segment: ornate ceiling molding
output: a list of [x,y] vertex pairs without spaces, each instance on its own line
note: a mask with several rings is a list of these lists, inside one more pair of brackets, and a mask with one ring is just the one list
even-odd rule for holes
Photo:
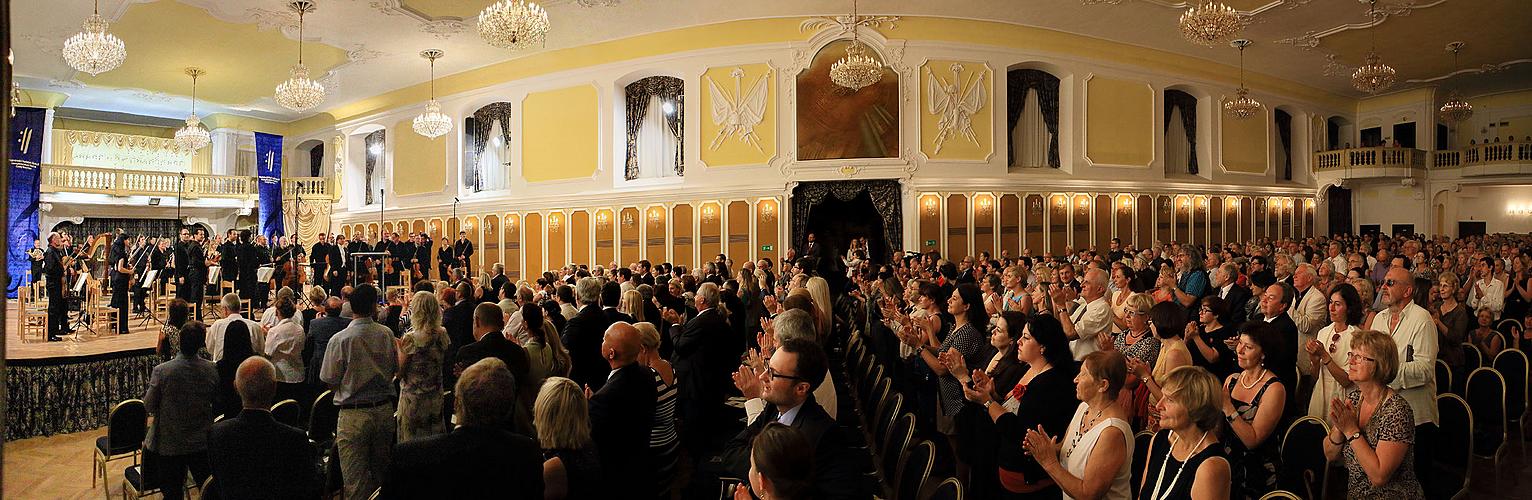
[[[1323,38],[1338,34],[1346,31],[1366,29],[1383,24],[1389,18],[1395,16],[1407,16],[1417,10],[1433,7],[1444,3],[1448,0],[1438,0],[1419,3],[1407,0],[1401,2],[1380,4],[1375,12],[1372,20],[1367,22],[1343,24],[1322,30],[1312,30],[1301,35],[1274,40],[1272,43],[1280,45],[1288,45],[1306,50],[1312,50],[1320,46]],[[1154,0],[1145,0],[1155,4]]]
[[1518,64],[1532,63],[1532,59],[1527,59],[1517,59],[1496,64],[1484,64],[1478,67],[1472,68],[1460,69],[1451,73],[1428,78],[1416,79],[1405,79],[1404,81],[1408,83],[1429,83],[1444,80],[1461,75],[1477,75],[1498,73]]

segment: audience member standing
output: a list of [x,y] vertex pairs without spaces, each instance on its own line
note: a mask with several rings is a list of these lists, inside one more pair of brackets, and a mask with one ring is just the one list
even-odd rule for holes
[[265,342],[265,330],[255,321],[244,318],[241,314],[241,301],[238,295],[232,293],[222,296],[221,305],[227,316],[216,321],[208,328],[207,349],[210,353],[214,362],[221,360],[224,356],[224,344],[226,340],[226,333],[232,324],[239,323],[248,335],[249,345],[264,348]]
[[720,298],[717,286],[712,284],[702,284],[693,299],[698,312],[683,325],[680,313],[669,308],[662,310],[662,316],[672,325],[669,333],[673,340],[676,379],[679,391],[679,406],[682,420],[688,428],[684,437],[690,450],[695,454],[700,454],[703,443],[715,434],[719,424],[715,419],[721,418],[727,390],[728,372],[737,366],[737,353],[727,352],[728,338],[731,334],[725,314],[718,308]]
[[[1063,492],[1063,498],[1100,498],[1119,499],[1130,498],[1131,485],[1130,456],[1134,455],[1135,442],[1127,420],[1131,415],[1118,401],[1127,373],[1125,358],[1119,353],[1112,351],[1098,351],[1088,355],[1081,361],[1079,373],[1073,378],[1075,399],[1080,400],[1061,442],[1050,434],[1033,429],[1026,429],[1026,439],[1019,444],[1025,451]],[[1014,441],[1008,440],[1007,446],[1014,446]]]
[[278,398],[283,399],[293,399],[300,402],[311,401],[305,383],[305,362],[302,355],[305,343],[305,334],[295,315],[297,310],[291,300],[278,300],[272,308],[276,311],[277,323],[268,333],[264,350],[275,368],[278,382]]
[[672,365],[659,355],[660,335],[653,325],[645,322],[632,325],[640,331],[641,349],[637,363],[653,372],[656,395],[654,422],[651,428],[649,442],[655,463],[657,498],[668,498],[678,470],[680,442],[676,426],[677,419],[676,414],[677,397],[676,380]]
[[[1329,461],[1342,461],[1348,473],[1348,495],[1352,498],[1379,499],[1424,499],[1423,486],[1418,480],[1415,461],[1421,449],[1413,414],[1418,413],[1398,390],[1389,386],[1388,381],[1396,379],[1401,363],[1393,339],[1388,334],[1365,329],[1353,335],[1347,358],[1347,375],[1354,385],[1343,398],[1338,398],[1332,403],[1329,418],[1330,430],[1322,446]],[[1365,424],[1361,423],[1360,413],[1370,414]]]
[[587,409],[589,402],[577,384],[568,378],[553,377],[546,380],[538,395],[535,405],[535,426],[538,432],[538,441],[543,453],[543,481],[546,499],[601,500],[608,498],[608,484],[603,476],[600,455],[591,437],[591,419]]
[[[289,498],[315,498],[320,494],[322,483],[316,451],[303,431],[276,421],[269,410],[278,389],[277,370],[271,362],[255,356],[240,364],[234,383],[244,404],[238,416],[220,421],[212,426],[209,436],[211,470],[216,478],[216,497],[227,499]],[[204,490],[202,497],[211,498],[215,495]]]
[[[1386,379],[1389,388],[1403,397],[1413,412],[1414,435],[1412,441],[1419,456],[1433,457],[1437,427],[1435,360],[1438,352],[1437,331],[1429,312],[1413,302],[1415,284],[1410,272],[1402,267],[1396,267],[1387,272],[1381,287],[1381,297],[1386,307],[1375,316],[1371,329],[1389,334],[1398,351],[1396,376]],[[1422,460],[1416,467],[1416,476],[1430,483],[1429,460]]]
[[811,490],[814,467],[812,446],[798,430],[778,422],[770,422],[751,442],[749,471],[747,483],[737,486],[734,499],[745,500],[756,498],[768,500],[808,498]]
[[197,357],[196,353],[203,347],[206,329],[201,322],[194,321],[187,324],[180,330],[179,353],[176,358],[158,365],[152,370],[144,402],[148,413],[154,417],[144,440],[144,472],[149,484],[159,487],[165,498],[181,498],[188,469],[198,484],[209,475],[207,436],[215,415],[214,404],[218,383],[218,375],[212,363]]
[[[1097,350],[1097,335],[1110,335],[1113,324],[1112,304],[1105,297],[1107,289],[1107,274],[1099,269],[1092,269],[1086,273],[1078,303],[1072,314],[1066,310],[1060,310],[1056,316],[1061,320],[1065,332],[1071,340],[1071,349],[1076,360],[1082,359],[1086,355]],[[1065,302],[1057,301],[1069,293],[1059,286],[1046,301],[1062,306]]]
[[1264,366],[1269,362],[1266,354],[1279,348],[1284,341],[1274,329],[1266,324],[1255,322],[1246,324],[1241,333],[1237,359],[1241,371],[1229,376],[1224,385],[1225,392],[1221,407],[1227,423],[1223,437],[1233,461],[1232,474],[1235,492],[1246,498],[1258,498],[1276,489],[1279,439],[1274,436],[1283,417],[1287,399],[1292,397],[1286,384]]
[[399,367],[399,389],[397,441],[402,444],[417,438],[439,434],[445,431],[443,415],[443,387],[442,378],[445,353],[449,342],[445,329],[441,324],[441,309],[433,293],[421,291],[415,294],[411,300],[409,314],[411,330],[395,341]]
[[1199,367],[1187,366],[1171,371],[1164,385],[1164,396],[1158,404],[1162,430],[1156,433],[1150,443],[1143,475],[1138,490],[1138,498],[1228,498],[1231,486],[1230,464],[1219,440],[1218,430],[1225,416],[1218,410],[1222,396],[1218,382],[1210,373]]
[[609,369],[602,357],[601,344],[604,333],[611,323],[602,312],[599,303],[601,291],[601,280],[593,277],[580,278],[576,285],[576,295],[579,305],[579,313],[574,317],[569,319],[561,335],[561,339],[571,356],[573,365],[569,377],[581,386],[597,390],[607,381]]
[[1328,417],[1331,401],[1345,395],[1345,389],[1352,385],[1345,373],[1351,337],[1357,332],[1365,310],[1365,305],[1355,287],[1347,283],[1341,283],[1332,287],[1328,304],[1328,312],[1332,323],[1319,331],[1316,339],[1303,347],[1316,371],[1316,383],[1309,399],[1307,415],[1322,419]]
[[640,335],[637,329],[625,322],[617,322],[607,329],[601,349],[611,371],[608,382],[590,397],[590,412],[593,439],[601,455],[602,468],[607,478],[617,484],[638,486],[651,483],[654,479],[654,463],[649,446],[649,438],[654,416],[656,397],[653,372],[637,363],[641,344]]
[[215,405],[216,414],[228,417],[237,414],[242,407],[242,402],[234,386],[235,375],[240,364],[248,358],[260,356],[252,346],[251,335],[241,331],[245,328],[245,323],[234,323],[227,329],[223,349],[223,357],[215,363],[218,379],[218,396]]
[[306,368],[305,379],[310,385],[316,395],[326,389],[324,382],[320,379],[319,374],[330,339],[337,333],[349,326],[350,319],[342,315],[343,300],[337,296],[331,296],[322,302],[323,312],[322,316],[309,323],[307,341],[304,349]]
[[[504,316],[497,305],[490,303],[481,303],[474,309],[473,332],[475,342],[460,348],[455,363],[454,372],[460,372],[480,360],[486,358],[494,357],[504,362],[519,386],[527,391],[535,390],[535,386],[526,385],[530,378],[530,363],[526,351],[520,346],[506,339],[501,332],[504,328]],[[508,429],[529,436],[535,433],[530,424],[531,416],[530,410],[519,399],[513,409],[513,427]]]
[[389,329],[372,320],[379,298],[377,289],[370,285],[361,285],[351,292],[349,302],[353,317],[351,324],[332,338],[326,351],[320,377],[334,390],[334,402],[339,409],[336,443],[339,453],[345,497],[353,500],[366,498],[382,484],[383,474],[388,469],[395,433],[393,376],[398,372],[394,339]]

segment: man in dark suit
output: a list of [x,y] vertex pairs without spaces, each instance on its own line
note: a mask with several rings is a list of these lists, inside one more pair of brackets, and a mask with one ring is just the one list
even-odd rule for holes
[[609,369],[602,357],[601,344],[604,333],[611,322],[602,312],[599,306],[601,287],[600,279],[586,276],[578,281],[575,288],[577,302],[579,306],[579,313],[567,322],[561,334],[561,339],[572,359],[571,379],[582,386],[587,386],[594,390],[598,390],[606,383]]
[[[460,348],[453,363],[455,374],[460,374],[468,367],[485,358],[495,358],[501,360],[516,380],[520,391],[536,391],[536,386],[530,376],[530,362],[527,352],[519,345],[510,341],[501,333],[505,325],[503,313],[497,305],[492,303],[480,303],[473,310],[473,322],[472,333],[475,341]],[[535,432],[531,426],[531,413],[523,401],[519,400],[515,411],[514,430],[528,436],[536,436]]]
[[683,325],[681,313],[666,307],[661,316],[672,325],[669,332],[672,342],[675,376],[678,386],[678,401],[682,420],[702,432],[689,432],[684,436],[687,446],[695,453],[700,453],[709,436],[705,430],[724,415],[724,405],[729,374],[738,364],[738,353],[729,348],[733,336],[725,316],[718,308],[720,293],[716,284],[704,283],[695,294],[693,301],[699,312]]
[[768,361],[768,369],[757,376],[761,398],[768,403],[767,408],[744,430],[728,442],[721,457],[725,473],[734,477],[749,477],[751,442],[768,423],[777,422],[798,429],[814,448],[813,498],[820,499],[866,498],[857,459],[852,450],[847,430],[830,417],[812,396],[827,371],[828,360],[823,350],[814,341],[803,339],[790,339],[783,342]]
[[421,438],[396,445],[382,491],[382,498],[484,498],[543,499],[542,454],[535,438],[504,431],[512,417],[505,409],[517,400],[515,379],[502,362],[495,358],[487,358],[468,366],[455,386],[455,410],[460,426],[448,433]]
[[313,393],[317,394],[328,388],[319,378],[319,373],[329,340],[340,331],[349,326],[351,319],[342,316],[343,301],[337,296],[330,296],[323,305],[323,315],[308,323],[308,329],[303,354],[306,370],[305,379],[314,389]]
[[[1262,315],[1261,319],[1253,318],[1249,321],[1262,321],[1277,329],[1282,339],[1280,352],[1266,354],[1267,360],[1266,366],[1271,367],[1288,387],[1298,387],[1296,359],[1298,342],[1298,330],[1296,324],[1287,312],[1295,294],[1295,289],[1281,282],[1268,286],[1260,299],[1259,309]],[[1300,398],[1291,398],[1290,403],[1298,401]]]
[[454,380],[454,372],[453,368],[459,349],[476,341],[473,335],[473,310],[475,303],[467,297],[460,295],[461,290],[452,289],[444,292],[444,297],[448,297],[450,305],[443,313],[443,325],[448,335],[450,342],[443,367],[445,372],[444,381]]
[[239,365],[234,384],[243,402],[243,409],[237,417],[215,423],[209,432],[209,457],[219,498],[315,498],[320,492],[322,484],[316,452],[303,431],[276,421],[269,410],[277,389],[275,367],[264,358],[255,355]]
[[611,370],[610,380],[589,398],[589,411],[593,440],[599,451],[604,478],[612,484],[634,487],[653,483],[654,465],[648,442],[654,415],[656,400],[654,376],[650,370],[638,364],[637,359],[641,347],[640,332],[629,323],[620,322],[612,324],[605,332],[600,351]]
[[608,323],[623,322],[632,323],[637,322],[632,316],[617,309],[623,293],[620,285],[614,281],[609,281],[603,285],[601,292],[601,298],[602,312]]
[[1237,284],[1238,272],[1237,264],[1225,263],[1212,271],[1212,293],[1224,299],[1229,309],[1224,318],[1219,318],[1221,323],[1225,325],[1238,325],[1245,320],[1245,308],[1252,295],[1248,288]]

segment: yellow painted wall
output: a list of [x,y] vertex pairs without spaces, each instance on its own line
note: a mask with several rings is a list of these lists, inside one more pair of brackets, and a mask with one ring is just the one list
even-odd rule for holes
[[1269,143],[1269,125],[1271,121],[1269,110],[1263,107],[1257,114],[1246,119],[1239,119],[1223,114],[1218,117],[1222,126],[1221,144],[1222,164],[1226,171],[1246,173],[1266,173],[1270,162]]
[[[921,102],[921,150],[928,157],[934,159],[985,160],[994,149],[992,129],[994,121],[992,112],[995,89],[993,72],[984,63],[946,60],[931,60],[922,66],[919,74]],[[941,115],[932,113],[932,107],[936,99],[932,92],[941,86],[949,86],[956,90],[956,106],[971,90],[980,93],[978,102],[982,104],[972,116],[970,121],[975,140],[971,141],[962,132],[961,128],[952,128],[945,137],[941,137]]]
[[1086,83],[1086,155],[1094,164],[1143,166],[1148,167],[1154,159],[1153,130],[1156,122],[1153,111],[1153,90],[1144,82],[1092,76]]
[[394,141],[393,150],[392,177],[393,195],[406,195],[439,192],[445,189],[447,172],[446,149],[446,136],[430,139],[415,133],[410,120],[404,120],[397,123],[388,136],[388,140]]
[[[769,65],[763,63],[709,68],[704,74],[699,86],[702,90],[700,123],[701,159],[704,164],[710,167],[759,164],[768,163],[776,150],[777,96],[775,75]],[[753,128],[755,145],[745,142],[740,134],[734,134],[720,139],[719,134],[721,127],[713,122],[712,113],[715,103],[710,82],[735,103],[742,101],[757,82],[766,87],[766,96],[765,112],[760,123]],[[737,82],[733,74],[737,69],[740,73]],[[725,100],[724,105],[731,100]]]
[[583,85],[563,89],[529,94],[522,103],[522,175],[529,182],[585,178],[593,175],[598,165],[598,115],[596,90],[594,86]]
[[1356,108],[1358,113],[1365,113],[1378,110],[1413,104],[1424,104],[1433,98],[1433,88],[1418,88],[1415,89],[1362,99],[1357,102]]

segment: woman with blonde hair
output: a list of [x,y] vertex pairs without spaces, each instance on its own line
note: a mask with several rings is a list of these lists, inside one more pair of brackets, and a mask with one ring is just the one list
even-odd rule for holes
[[1183,366],[1169,373],[1163,386],[1163,396],[1157,404],[1162,429],[1155,434],[1150,443],[1138,490],[1138,498],[1160,499],[1169,498],[1229,499],[1231,484],[1230,464],[1225,455],[1224,447],[1219,442],[1219,431],[1225,418],[1220,408],[1224,395],[1215,376],[1201,367]]
[[1028,269],[1019,265],[1013,265],[1005,269],[1002,275],[1002,283],[1004,290],[1002,309],[1006,311],[1015,311],[1031,315],[1033,307],[1031,297],[1025,290],[1028,284]]
[[636,322],[645,322],[644,309],[644,301],[641,293],[636,289],[630,289],[622,293],[621,299],[617,309],[621,312],[625,313],[634,318]]
[[661,335],[652,323],[641,322],[633,325],[639,332],[641,345],[638,360],[639,365],[649,368],[653,373],[657,397],[649,441],[656,468],[657,495],[662,498],[668,498],[678,470],[679,456],[679,439],[676,426],[676,411],[678,392],[672,365],[659,354]]
[[815,319],[817,328],[822,339],[832,336],[834,318],[832,310],[833,304],[828,283],[824,278],[816,276],[808,279],[806,283],[806,288],[809,292],[817,312]]
[[1348,473],[1348,497],[1370,499],[1424,499],[1423,489],[1415,474],[1414,459],[1415,424],[1413,411],[1405,398],[1387,385],[1397,374],[1400,363],[1398,350],[1393,338],[1387,334],[1372,330],[1362,330],[1352,335],[1347,360],[1347,376],[1353,384],[1344,397],[1332,400],[1329,417],[1330,431],[1324,439],[1323,448],[1328,461],[1342,461]]
[[543,465],[544,499],[563,499],[608,498],[604,485],[598,452],[593,443],[587,400],[582,390],[574,381],[561,377],[549,377],[543,385],[534,404],[534,422],[545,461]]
[[436,297],[432,293],[421,291],[412,296],[409,312],[411,330],[395,340],[400,385],[397,412],[397,441],[404,442],[421,437],[443,433],[446,429],[442,418],[443,402],[443,365],[447,348],[450,341],[442,324],[442,311]]

